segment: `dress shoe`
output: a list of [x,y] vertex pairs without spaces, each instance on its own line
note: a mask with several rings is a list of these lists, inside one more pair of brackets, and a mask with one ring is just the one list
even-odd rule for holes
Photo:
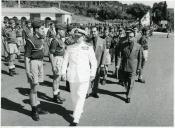
[[126,103],[130,103],[130,98],[127,98],[126,101]]
[[54,95],[53,101],[56,103],[60,104],[64,104],[62,103],[66,100],[60,96],[60,94],[57,95]]
[[96,92],[95,94],[91,94],[91,96],[95,98],[99,98],[99,96]]
[[39,120],[39,115],[37,109],[37,107],[32,107],[32,109],[31,116],[34,121],[39,121],[40,119]]
[[145,83],[145,80],[141,79],[138,79],[138,82],[143,83]]
[[77,126],[78,124],[74,122],[69,125],[71,126]]

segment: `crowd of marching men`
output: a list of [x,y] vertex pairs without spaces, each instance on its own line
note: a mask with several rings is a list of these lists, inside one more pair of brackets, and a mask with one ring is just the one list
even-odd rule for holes
[[[47,113],[39,107],[39,102],[37,96],[37,88],[44,80],[44,75],[43,60],[45,56],[48,56],[52,67],[53,75],[53,102],[61,104],[66,100],[62,97],[59,89],[60,81],[62,80],[66,81],[66,88],[70,91],[73,104],[73,120],[71,125],[76,126],[79,122],[83,109],[85,99],[89,97],[99,98],[98,91],[98,86],[101,78],[101,84],[105,86],[108,75],[108,70],[110,65],[115,66],[113,74],[120,85],[121,84],[126,90],[126,103],[131,103],[131,94],[136,78],[138,82],[145,83],[143,77],[144,69],[148,56],[148,36],[149,38],[148,28],[143,27],[140,31],[137,26],[113,25],[101,24],[71,25],[57,24],[53,22],[49,22],[49,28],[47,29],[42,21],[33,21],[27,20],[22,23],[20,21],[16,21],[12,19],[8,19],[3,22],[2,29],[2,43],[1,43],[4,59],[8,63],[9,75],[13,77],[17,74],[15,70],[15,59],[22,59],[21,55],[24,54],[24,58],[27,78],[31,88],[30,95],[31,107],[32,109],[31,114],[32,120],[39,121],[39,113]],[[92,91],[88,93],[90,86]]]

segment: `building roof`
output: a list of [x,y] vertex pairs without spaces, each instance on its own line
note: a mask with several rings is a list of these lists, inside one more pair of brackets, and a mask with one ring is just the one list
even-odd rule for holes
[[67,14],[71,15],[71,13],[57,8],[56,7],[53,7],[49,8],[2,8],[2,13],[56,13],[63,14]]

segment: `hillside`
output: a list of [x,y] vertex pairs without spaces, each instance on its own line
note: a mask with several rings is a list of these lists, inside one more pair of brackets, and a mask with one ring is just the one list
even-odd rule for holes
[[92,17],[92,18],[80,15],[73,15],[72,18],[72,23],[79,23],[84,24],[93,23],[91,24],[97,23],[101,23],[101,22],[97,20]]

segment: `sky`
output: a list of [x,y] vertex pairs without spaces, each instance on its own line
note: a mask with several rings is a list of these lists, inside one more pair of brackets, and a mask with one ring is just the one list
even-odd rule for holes
[[[165,1],[165,0],[132,0],[134,1],[130,0],[131,1],[127,0],[119,0],[121,3],[126,4],[140,3],[151,6],[152,7],[155,2],[160,3],[158,2]],[[175,4],[175,1],[171,0],[166,0],[167,3],[167,7],[170,8],[174,8]]]

